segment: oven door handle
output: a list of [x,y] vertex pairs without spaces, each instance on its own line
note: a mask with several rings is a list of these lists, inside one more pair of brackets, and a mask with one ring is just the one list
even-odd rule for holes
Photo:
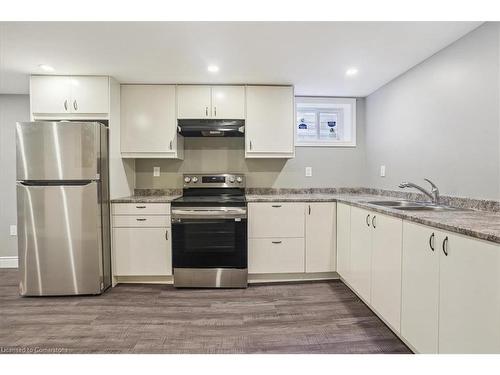
[[187,218],[202,219],[209,219],[226,218],[230,219],[235,218],[247,218],[247,210],[244,208],[190,208],[188,209],[171,209],[172,220],[177,219]]

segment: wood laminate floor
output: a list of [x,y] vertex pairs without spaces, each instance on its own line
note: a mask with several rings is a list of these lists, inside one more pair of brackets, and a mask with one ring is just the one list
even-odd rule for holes
[[101,296],[89,297],[18,297],[17,270],[0,269],[0,353],[38,352],[43,353],[291,353],[410,353],[408,348],[340,281],[252,286],[244,290],[178,290],[170,286],[127,284],[119,285]]

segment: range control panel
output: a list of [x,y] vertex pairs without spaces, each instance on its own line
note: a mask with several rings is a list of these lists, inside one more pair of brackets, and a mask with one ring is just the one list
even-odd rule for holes
[[183,184],[184,188],[204,188],[224,188],[245,187],[245,176],[242,174],[183,174]]

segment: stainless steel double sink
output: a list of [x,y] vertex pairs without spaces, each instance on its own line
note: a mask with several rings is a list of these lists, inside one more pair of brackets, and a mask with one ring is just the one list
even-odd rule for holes
[[456,211],[465,210],[465,209],[439,205],[429,202],[424,202],[401,200],[383,200],[381,201],[366,201],[365,203],[389,208],[397,210],[414,211]]

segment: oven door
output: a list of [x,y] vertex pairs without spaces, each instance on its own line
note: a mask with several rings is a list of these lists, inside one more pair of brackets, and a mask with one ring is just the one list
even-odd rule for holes
[[181,208],[172,210],[172,240],[173,268],[232,268],[247,269],[247,227],[246,208],[220,208]]

